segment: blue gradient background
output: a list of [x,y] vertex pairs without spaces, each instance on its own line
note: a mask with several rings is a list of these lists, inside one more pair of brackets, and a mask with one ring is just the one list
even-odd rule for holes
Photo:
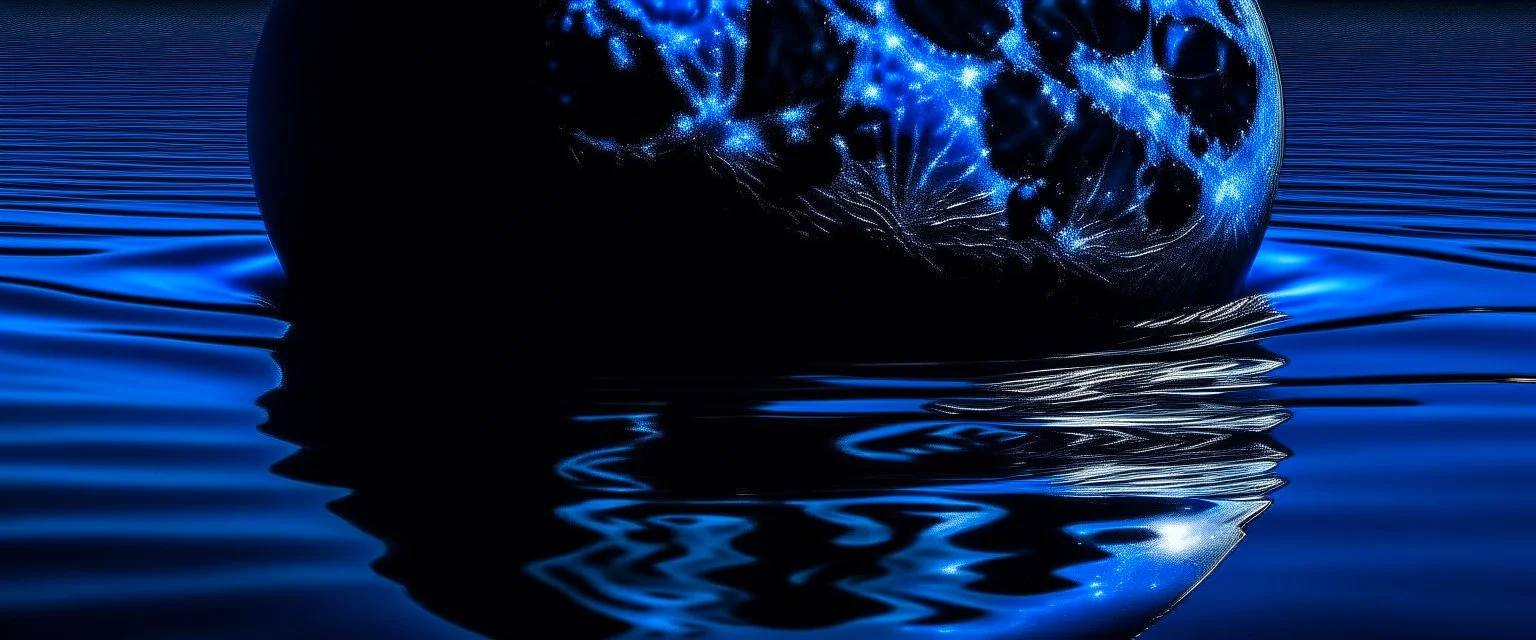
[[[0,637],[118,637],[451,637],[460,631],[413,605],[401,589],[368,568],[384,546],[326,511],[343,492],[278,478],[268,468],[294,449],[261,433],[257,399],[282,381],[269,351],[286,327],[253,292],[280,277],[252,195],[244,145],[245,85],[264,10],[262,3],[61,3],[0,6],[0,175]],[[1264,332],[1263,346],[1287,358],[1271,393],[1295,413],[1275,434],[1293,453],[1277,470],[1288,482],[1224,564],[1145,638],[1290,637],[1305,634],[1524,637],[1536,619],[1529,602],[1536,504],[1536,246],[1536,82],[1530,78],[1536,10],[1525,4],[1266,3],[1285,81],[1288,140],[1274,221],[1248,283],[1291,319]]]

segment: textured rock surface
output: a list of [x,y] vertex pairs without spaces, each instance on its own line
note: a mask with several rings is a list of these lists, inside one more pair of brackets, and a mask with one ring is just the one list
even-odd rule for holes
[[[1266,223],[1280,158],[1282,127],[1279,80],[1264,21],[1249,0],[569,0],[551,3],[544,16],[547,66],[535,82],[550,122],[568,135],[570,149],[587,162],[702,162],[752,205],[777,216],[808,237],[858,236],[943,273],[1018,280],[1038,289],[1093,283],[1136,303],[1158,306],[1230,296],[1251,260]],[[663,215],[670,202],[636,202],[634,215]],[[694,186],[684,180],[672,187],[680,203]],[[735,205],[719,215],[743,215]]]
[[1232,297],[1260,240],[1281,145],[1279,87],[1263,21],[1252,4],[1198,0],[1061,2],[900,0],[444,0],[416,5],[345,0],[275,1],[252,76],[249,140],[257,192],[272,240],[289,278],[280,306],[292,317],[388,339],[402,333],[426,333],[468,342],[470,354],[502,341],[527,361],[570,367],[591,359],[646,363],[774,357],[950,358],[961,348],[990,359],[1011,348],[1062,350],[1104,339],[1096,319]]

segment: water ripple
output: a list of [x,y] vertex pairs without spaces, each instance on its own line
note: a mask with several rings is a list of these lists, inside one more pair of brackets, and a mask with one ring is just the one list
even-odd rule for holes
[[[360,633],[381,637],[439,637],[452,632],[419,612],[366,566],[383,548],[325,512],[324,505],[341,493],[279,479],[266,469],[292,450],[255,430],[265,417],[255,400],[281,379],[266,347],[287,329],[252,292],[281,276],[262,229],[245,160],[244,116],[247,75],[265,4],[217,2],[171,8],[119,3],[10,3],[0,8],[0,37],[13,44],[0,59],[0,344],[0,564],[0,636],[11,638],[135,637],[273,637],[336,637]],[[337,620],[337,611],[359,602],[382,607],[367,619]]]
[[[323,413],[298,422],[273,388],[307,370],[271,357],[289,328],[256,292],[280,278],[252,196],[244,142],[245,82],[264,7],[260,2],[179,3],[164,11],[136,3],[9,3],[0,8],[0,34],[15,45],[0,60],[0,533],[0,637],[452,637],[467,628],[491,637],[577,637],[692,632],[738,638],[822,635],[1131,636],[1160,619],[1145,637],[1294,637],[1324,629],[1346,635],[1525,637],[1533,622],[1524,587],[1536,561],[1526,550],[1536,508],[1522,490],[1536,480],[1536,395],[1536,180],[1536,85],[1528,81],[1533,11],[1527,6],[1272,2],[1264,3],[1285,72],[1288,141],[1274,221],[1242,301],[1141,322],[1113,349],[1024,362],[829,365],[788,376],[604,381],[579,401],[529,396],[499,381],[408,405],[408,393],[446,392],[435,373],[399,372],[398,386],[348,390],[339,379]],[[499,418],[470,422],[466,405]]]
[[[527,570],[592,610],[630,624],[633,638],[656,633],[719,637],[849,637],[926,636],[1011,637],[1026,631],[1051,637],[1134,634],[1189,592],[1238,544],[1245,526],[1269,504],[1265,496],[1285,483],[1273,473],[1287,453],[1263,435],[1291,416],[1283,407],[1245,393],[1264,388],[1282,360],[1241,340],[1281,318],[1260,298],[1148,321],[1139,328],[1163,335],[1162,347],[1054,359],[1034,369],[977,378],[940,365],[822,375],[713,386],[700,377],[667,385],[610,383],[590,402],[616,412],[579,416],[576,427],[613,434],[603,444],[558,463],[557,471],[587,497],[555,511],[571,527],[596,534],[597,541],[573,552],[536,561]],[[788,451],[798,451],[792,479],[774,471]],[[838,602],[804,610],[823,597]]]

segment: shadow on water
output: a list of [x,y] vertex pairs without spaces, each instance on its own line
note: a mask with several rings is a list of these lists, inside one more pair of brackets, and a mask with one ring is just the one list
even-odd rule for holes
[[338,333],[296,325],[282,354],[286,389],[268,396],[268,433],[303,446],[274,469],[287,478],[354,489],[331,509],[389,546],[374,567],[436,614],[492,638],[558,629],[564,637],[687,635],[740,638],[785,636],[870,637],[934,635],[1084,637],[1132,637],[1171,608],[1225,558],[1283,481],[1272,473],[1287,452],[1267,434],[1290,414],[1265,398],[1266,376],[1285,362],[1249,339],[1282,318],[1262,296],[1130,326],[1112,351],[1026,361],[819,366],[790,375],[746,370],[540,383],[534,370],[496,380],[465,364],[475,339],[465,335],[385,353]]
[[[359,133],[339,146],[361,167],[327,204],[360,216],[317,244],[380,248],[372,260],[336,259],[353,270],[326,297],[353,311],[334,325],[309,319],[282,346],[286,391],[266,400],[276,410],[268,430],[304,447],[294,448],[254,432],[264,418],[251,401],[280,382],[267,350],[286,325],[250,298],[253,288],[279,277],[247,174],[244,121],[249,72],[266,5],[262,1],[4,3],[0,28],[14,46],[0,59],[0,638],[453,638],[453,629],[399,597],[402,583],[428,609],[461,625],[498,637],[571,638],[632,633],[672,624],[725,635],[1004,629],[1007,612],[1050,624],[1053,607],[1130,632],[1189,587],[1273,494],[1258,530],[1146,637],[1530,637],[1536,507],[1536,87],[1526,70],[1535,57],[1530,3],[1264,2],[1285,70],[1288,137],[1283,181],[1273,223],[1249,282],[1292,320],[1262,335],[1264,347],[1286,355],[1286,367],[1262,374],[1280,359],[1244,344],[1258,320],[1152,326],[1112,355],[1009,364],[802,368],[730,375],[712,367],[653,381],[625,377],[578,390],[540,363],[479,376],[485,362],[509,360],[485,334],[521,324],[498,309],[495,295],[473,291],[463,280],[414,279],[413,254],[383,243],[380,211],[399,211],[400,220],[447,219],[453,189],[415,200],[371,185],[401,183],[412,167],[381,151],[404,145],[384,101],[339,112]],[[516,247],[561,244],[537,232],[510,243],[480,229],[448,236],[465,276],[507,273],[477,258],[500,259]],[[1166,592],[1098,578],[1118,566],[1190,578]],[[1271,470],[1285,451],[1262,435],[1240,435],[1295,412],[1280,434],[1296,454],[1283,462],[1288,485],[1277,495]],[[947,300],[893,293],[896,303],[963,318]],[[286,476],[355,489],[332,508],[373,538],[319,508],[347,491],[270,476],[272,462]],[[993,356],[1005,337],[960,322]],[[478,315],[445,313],[463,300],[490,300]],[[342,75],[392,90],[368,66]],[[1172,394],[1195,379],[1221,393]],[[1196,549],[1198,527],[1226,536]]]

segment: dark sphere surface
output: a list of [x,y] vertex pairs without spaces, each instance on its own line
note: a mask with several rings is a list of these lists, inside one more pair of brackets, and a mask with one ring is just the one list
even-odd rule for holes
[[1262,236],[1279,166],[1282,131],[1279,77],[1263,19],[1252,0],[550,0],[510,3],[446,0],[406,8],[344,0],[276,1],[259,52],[251,100],[251,154],[262,211],[291,283],[285,304],[297,314],[319,319],[392,300],[392,323],[495,334],[499,327],[526,326],[531,346],[574,357],[631,350],[674,357],[734,350],[832,347],[896,357],[898,345],[1044,343],[1066,349],[1091,326],[1065,317],[1107,318],[1229,298],[1237,292]]
[[[1252,1],[1062,0],[566,0],[548,10],[545,34],[547,66],[537,82],[550,123],[570,136],[570,151],[593,162],[669,165],[655,175],[678,193],[699,188],[680,164],[705,163],[746,198],[722,216],[759,206],[810,238],[856,235],[942,273],[987,274],[1035,287],[1099,281],[1129,303],[1174,304],[1228,295],[1249,263],[1268,214],[1280,153],[1281,115],[1276,64],[1261,15]],[[674,197],[634,202],[633,216],[662,215]],[[1046,271],[1055,281],[1024,283],[1022,275]]]

